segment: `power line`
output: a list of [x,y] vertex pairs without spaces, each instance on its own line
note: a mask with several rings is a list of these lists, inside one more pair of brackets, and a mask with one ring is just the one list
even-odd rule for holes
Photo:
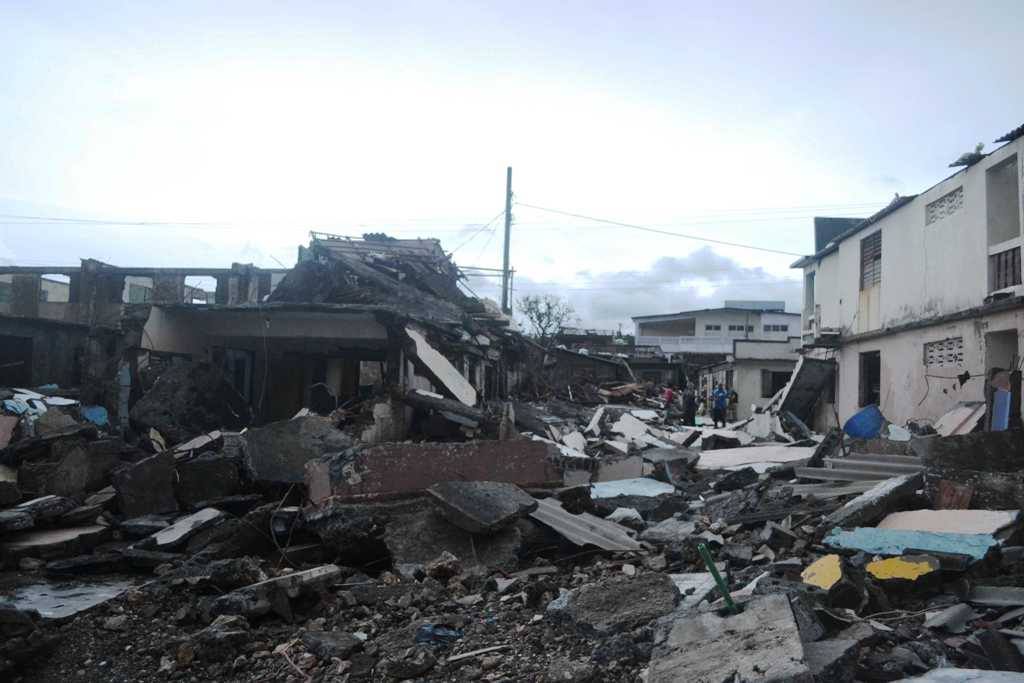
[[505,213],[504,208],[489,221],[480,227],[467,239],[452,250],[449,254],[453,254],[463,247],[488,228],[500,217]]
[[797,257],[803,256],[803,254],[716,239],[668,231],[641,225],[633,224],[545,207],[517,201],[518,205],[546,212],[578,218],[606,224],[658,234],[711,243],[759,251]]

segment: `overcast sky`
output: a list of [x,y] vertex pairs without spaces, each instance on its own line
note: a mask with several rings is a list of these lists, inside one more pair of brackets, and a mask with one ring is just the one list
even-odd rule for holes
[[[482,2],[24,2],[0,1],[0,260],[31,265],[72,264],[85,255],[121,265],[291,265],[311,229],[355,235],[371,230],[406,237],[438,237],[461,265],[500,267],[505,166],[513,165],[515,198],[523,203],[794,253],[811,250],[813,215],[868,215],[899,193],[916,193],[947,175],[950,160],[1024,122],[1020,37],[1024,8],[1021,1],[949,2]],[[514,211],[512,259],[519,293],[557,293],[570,299],[586,325],[632,329],[629,316],[720,305],[725,298],[783,298],[798,311],[798,273],[787,268],[793,257],[647,233],[519,206]],[[158,223],[138,226],[54,222],[51,217]],[[496,298],[492,284],[474,280],[473,290]]]

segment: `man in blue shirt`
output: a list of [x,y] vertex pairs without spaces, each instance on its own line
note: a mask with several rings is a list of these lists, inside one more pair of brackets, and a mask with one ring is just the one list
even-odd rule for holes
[[723,429],[726,425],[726,411],[728,403],[728,393],[720,384],[716,383],[711,395],[712,409],[712,418],[714,422],[716,429],[721,421]]

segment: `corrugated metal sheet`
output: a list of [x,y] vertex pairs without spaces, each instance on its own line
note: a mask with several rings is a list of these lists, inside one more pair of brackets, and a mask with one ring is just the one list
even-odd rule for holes
[[552,498],[538,500],[538,508],[529,515],[537,521],[551,528],[571,542],[580,546],[590,544],[609,551],[627,551],[640,549],[640,543],[630,537],[622,526],[587,513],[576,515],[566,512],[559,501]]

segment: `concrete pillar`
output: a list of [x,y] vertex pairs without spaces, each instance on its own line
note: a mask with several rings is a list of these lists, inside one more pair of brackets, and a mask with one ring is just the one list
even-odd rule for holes
[[41,286],[41,280],[39,275],[25,274],[14,274],[12,278],[11,295],[11,314],[16,316],[33,317],[39,317],[39,309]]
[[156,304],[165,303],[183,303],[185,300],[185,276],[176,274],[154,274],[153,279],[153,288],[152,303]]

